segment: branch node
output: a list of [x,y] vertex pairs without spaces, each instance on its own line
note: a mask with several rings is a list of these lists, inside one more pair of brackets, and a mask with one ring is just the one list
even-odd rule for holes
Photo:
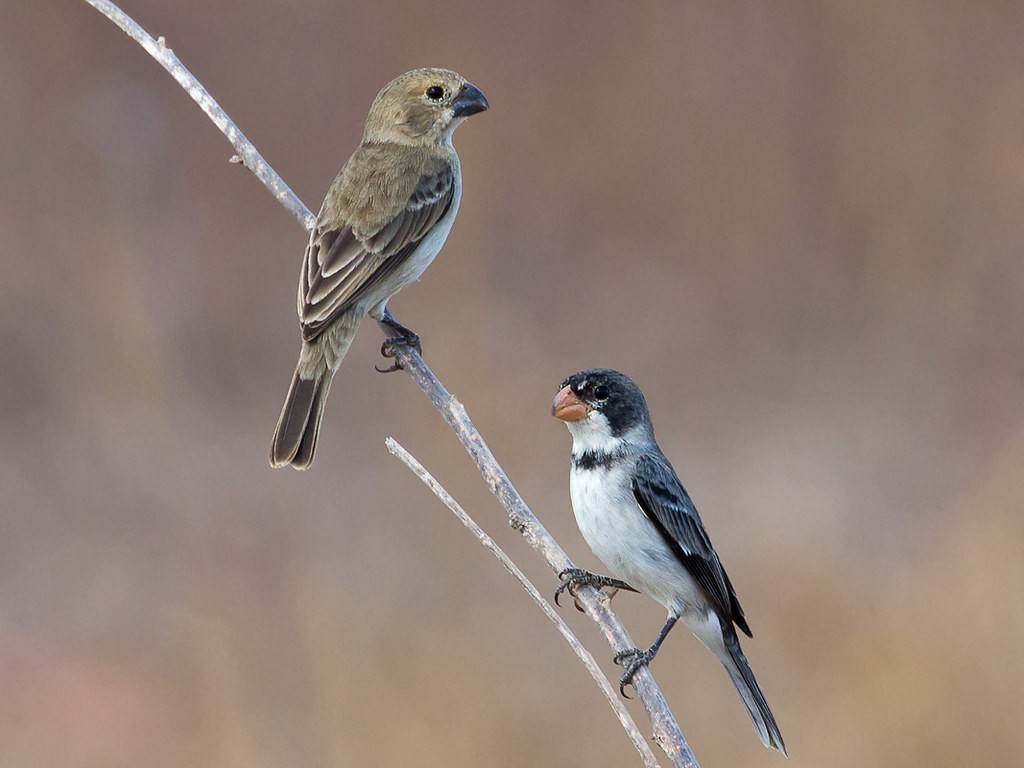
[[468,419],[468,414],[463,404],[453,395],[449,394],[448,409],[459,420]]

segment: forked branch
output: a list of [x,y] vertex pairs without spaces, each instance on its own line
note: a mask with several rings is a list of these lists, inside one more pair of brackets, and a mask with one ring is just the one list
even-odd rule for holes
[[582,644],[561,617],[528,578],[494,541],[465,511],[439,482],[398,442],[389,437],[386,442],[389,451],[403,462],[477,538],[483,546],[495,556],[510,575],[516,579],[549,620],[553,623],[576,654],[601,690],[619,721],[641,756],[647,768],[655,768],[658,764],[653,753],[612,686],[604,675],[593,656]]

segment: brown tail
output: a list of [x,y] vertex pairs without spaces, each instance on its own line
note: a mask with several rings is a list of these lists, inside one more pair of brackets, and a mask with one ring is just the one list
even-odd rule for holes
[[276,468],[288,465],[300,470],[306,469],[312,464],[318,439],[323,412],[333,375],[325,366],[314,373],[313,378],[302,378],[298,369],[293,375],[286,400],[274,434],[270,452],[270,464]]
[[317,444],[324,407],[333,377],[346,354],[358,328],[362,315],[342,314],[323,334],[314,340],[303,342],[297,366],[274,435],[270,452],[270,465],[276,468],[288,465],[300,470],[306,469],[312,464]]

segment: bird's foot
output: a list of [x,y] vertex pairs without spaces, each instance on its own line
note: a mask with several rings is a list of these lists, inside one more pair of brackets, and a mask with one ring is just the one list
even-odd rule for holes
[[397,357],[398,350],[403,347],[409,347],[415,350],[417,353],[422,354],[422,349],[419,336],[411,332],[408,336],[402,335],[390,337],[385,340],[381,346],[380,352],[383,357],[395,360],[392,364],[384,369],[376,365],[375,368],[379,373],[387,373],[402,370],[401,364]]
[[[578,589],[583,586],[592,586],[598,589],[609,587],[616,589],[623,589],[635,592],[636,590],[625,582],[615,578],[594,573],[578,568],[570,568],[562,571],[559,575],[560,583],[554,594],[555,605],[560,605],[560,597],[567,589],[575,597]],[[576,600],[576,609],[582,611],[582,609]]]
[[409,347],[422,355],[422,348],[420,338],[418,334],[399,323],[385,310],[382,319],[378,321],[381,328],[390,334],[381,346],[381,355],[395,361],[392,365],[386,368],[374,367],[379,373],[390,373],[401,369],[401,365],[396,358],[398,350],[402,347]]
[[634,648],[629,650],[616,654],[613,660],[615,664],[623,666],[624,670],[620,678],[620,692],[623,697],[630,698],[625,692],[625,687],[633,684],[633,677],[640,668],[648,665],[656,655],[656,651],[652,649],[645,650]]

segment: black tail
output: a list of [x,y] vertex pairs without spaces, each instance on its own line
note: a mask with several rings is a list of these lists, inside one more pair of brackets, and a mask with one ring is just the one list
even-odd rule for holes
[[773,748],[788,756],[780,730],[748,663],[743,653],[737,636],[731,625],[725,627],[723,621],[723,639],[730,658],[722,661],[750,716],[762,742],[766,747]]
[[317,371],[311,379],[301,378],[297,369],[293,376],[286,400],[274,434],[270,452],[270,463],[275,468],[290,465],[296,469],[305,470],[312,464],[318,439],[323,411],[333,374],[325,368]]

